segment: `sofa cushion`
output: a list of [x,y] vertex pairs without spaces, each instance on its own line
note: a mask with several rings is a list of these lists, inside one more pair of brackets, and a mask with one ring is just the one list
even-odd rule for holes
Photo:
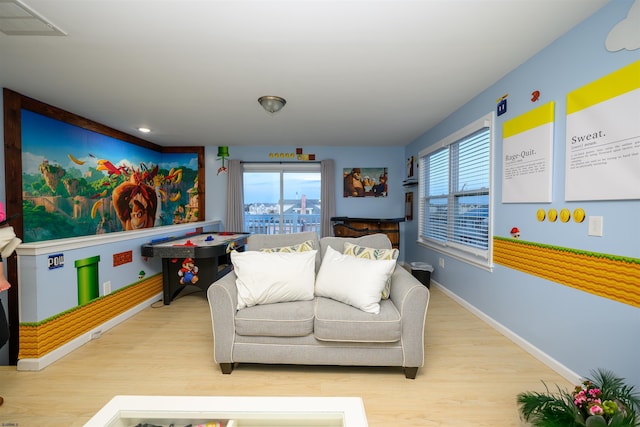
[[356,245],[379,249],[391,249],[392,247],[391,243],[387,235],[383,234],[374,234],[370,235],[367,235],[355,238],[345,237],[323,237],[320,241],[320,254],[323,258],[328,247],[330,247],[343,254],[345,241]]
[[312,251],[289,253],[284,252],[264,253],[256,251],[236,252],[231,252],[231,259],[237,279],[236,284],[238,295],[237,309],[254,306],[254,305],[303,300],[312,300],[314,296],[315,267],[316,251]]
[[[266,248],[278,248],[300,244],[308,241],[312,241],[312,249],[317,250],[320,246],[317,232],[298,232],[300,233],[276,234],[255,234],[251,235],[247,238],[247,242],[245,249],[249,251],[257,251]],[[321,259],[319,251],[317,252],[315,270],[318,271],[320,265]]]
[[[300,233],[278,234],[252,234],[247,239],[246,250],[256,251],[265,248],[271,248],[289,246],[299,244],[312,239],[317,245],[318,235],[314,232],[302,232]],[[314,247],[315,250],[318,247]]]
[[401,338],[401,316],[391,300],[380,301],[380,314],[371,314],[328,298],[316,297],[314,335],[318,340],[325,341],[352,342],[398,342]]
[[[399,249],[386,249],[372,248],[353,244],[345,241],[343,254],[354,256],[359,258],[363,258],[377,260],[391,260],[389,259],[397,260],[399,253]],[[382,299],[388,299],[390,294],[391,277],[389,277],[382,292]]]
[[305,336],[313,333],[314,301],[298,301],[296,302],[287,302],[263,305],[258,305],[242,309],[236,312],[235,320],[236,334],[246,336],[277,336],[282,337]]
[[328,247],[316,278],[315,287],[316,296],[327,297],[353,306],[369,313],[378,313],[380,309],[379,304],[383,288],[393,272],[396,264],[396,260],[370,260],[341,254],[332,248]]
[[289,246],[278,247],[270,248],[262,248],[258,251],[267,253],[278,252],[289,252],[287,253],[296,252],[301,252],[314,250],[314,240],[307,240],[305,242]]

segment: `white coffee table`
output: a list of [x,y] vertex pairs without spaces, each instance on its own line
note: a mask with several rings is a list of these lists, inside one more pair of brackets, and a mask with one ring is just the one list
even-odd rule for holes
[[206,396],[116,396],[86,423],[84,427],[132,427],[142,423],[164,426],[172,424],[176,427],[191,425],[195,426],[213,421],[220,421],[228,427],[281,426],[323,426],[364,427],[368,426],[362,399],[357,397],[240,397]]

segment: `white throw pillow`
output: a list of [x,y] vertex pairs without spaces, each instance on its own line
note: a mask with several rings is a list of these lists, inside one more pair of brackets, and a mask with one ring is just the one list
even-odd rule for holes
[[[375,260],[388,260],[392,259],[397,260],[399,253],[399,249],[384,249],[372,248],[361,246],[347,242],[345,242],[343,254],[357,257]],[[391,277],[389,277],[382,292],[382,299],[388,299],[390,295],[391,281]]]
[[238,301],[237,309],[263,304],[304,300],[312,300],[314,295],[315,258],[317,250],[291,253],[281,252],[268,253],[253,251],[239,252],[235,251],[231,253],[231,259],[237,279]]
[[381,293],[388,279],[395,269],[396,260],[373,260],[341,254],[332,248],[328,247],[316,278],[315,289],[316,295],[333,299],[350,305],[370,313],[379,314]]

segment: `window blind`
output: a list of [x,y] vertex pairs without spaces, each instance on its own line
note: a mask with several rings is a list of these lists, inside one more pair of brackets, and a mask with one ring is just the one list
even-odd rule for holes
[[485,120],[481,120],[464,129],[468,132],[462,136],[458,133],[456,138],[436,145],[435,149],[420,153],[420,170],[419,241],[470,254],[474,257],[488,259],[491,242],[489,238],[490,226],[491,136],[491,125]]

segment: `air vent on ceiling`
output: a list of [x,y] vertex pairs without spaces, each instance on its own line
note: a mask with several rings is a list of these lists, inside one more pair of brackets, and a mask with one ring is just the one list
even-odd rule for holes
[[24,35],[47,36],[66,36],[66,33],[42,16],[27,6],[19,0],[0,0],[0,32],[9,35]]

